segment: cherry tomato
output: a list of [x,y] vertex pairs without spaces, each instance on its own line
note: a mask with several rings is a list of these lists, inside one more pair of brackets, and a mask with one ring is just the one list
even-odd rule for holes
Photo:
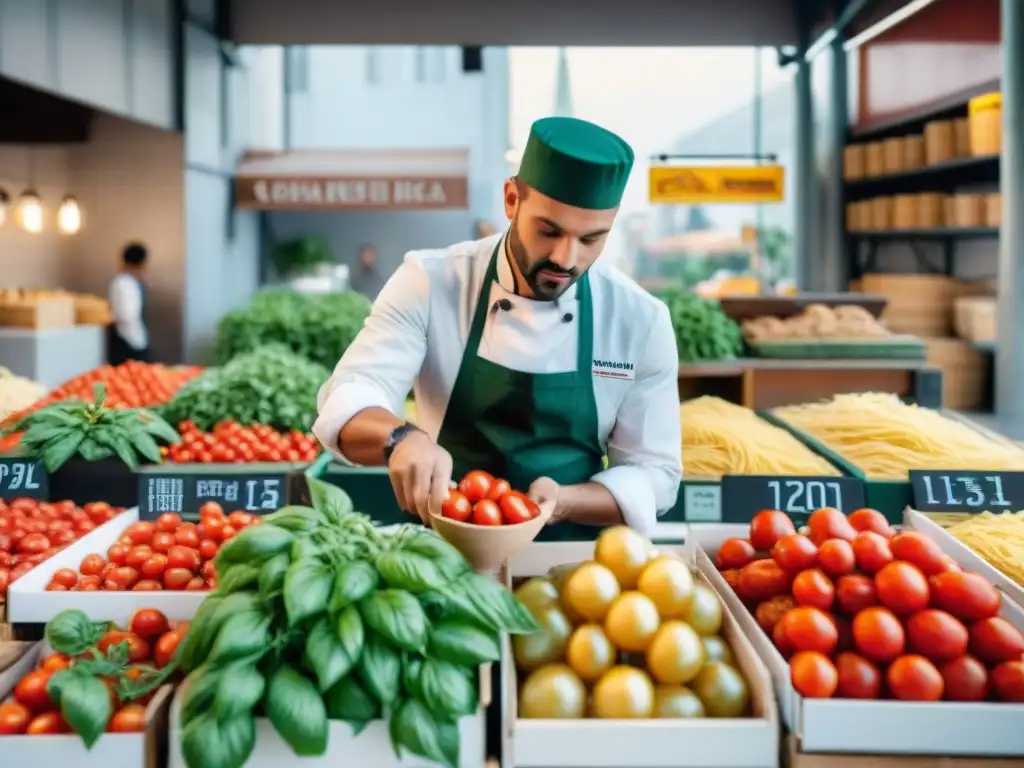
[[476,525],[494,526],[498,526],[502,525],[502,518],[500,509],[495,501],[485,499],[474,503],[472,520]]
[[896,699],[908,701],[937,701],[942,698],[944,684],[942,675],[928,659],[919,655],[909,654],[901,656],[894,660],[887,670],[886,679],[889,689]]
[[913,614],[906,622],[906,636],[908,649],[937,663],[947,661],[962,656],[967,650],[969,637],[967,628],[958,620],[946,612],[935,609],[925,609]]
[[160,636],[169,630],[169,624],[165,615],[158,610],[145,608],[135,611],[130,620],[129,627],[135,634],[142,638],[150,641]]
[[797,533],[792,521],[785,513],[775,510],[762,510],[755,515],[751,522],[750,529],[750,541],[756,551],[769,552],[780,538]]
[[884,536],[872,531],[865,531],[857,534],[852,542],[856,562],[861,571],[871,575],[875,574],[894,560],[888,541]]
[[26,734],[31,735],[56,734],[63,734],[70,733],[71,729],[62,716],[59,711],[49,711],[36,715],[29,723],[26,730]]
[[126,531],[124,535],[128,537],[133,544],[148,544],[156,531],[156,527],[153,522],[145,521],[140,521],[130,526]]
[[114,713],[108,724],[107,731],[112,732],[122,733],[135,732],[145,731],[145,707],[139,703],[132,702],[124,705]]
[[157,518],[155,526],[157,531],[169,533],[174,533],[182,523],[181,517],[175,513],[164,513]]
[[41,554],[51,547],[51,541],[43,533],[28,533],[18,542],[17,549],[19,553],[28,554]]
[[863,609],[877,604],[876,590],[873,580],[866,576],[858,574],[849,574],[839,578],[836,584],[836,599],[840,611],[850,616],[854,616]]
[[798,534],[790,534],[779,539],[771,550],[772,559],[786,572],[793,574],[816,567],[818,559],[818,548],[808,537]]
[[794,579],[792,585],[792,593],[794,598],[799,605],[814,607],[826,612],[831,610],[835,597],[835,588],[832,582],[824,572],[818,569],[811,569],[800,572]]
[[172,547],[176,546],[175,536],[171,533],[161,531],[153,535],[150,545],[154,552],[167,554]]
[[512,490],[511,485],[505,479],[496,478],[491,485],[487,498],[496,501],[500,501],[501,497],[508,493]]
[[25,733],[32,716],[30,710],[22,704],[15,701],[0,702],[0,735],[15,735]]
[[830,656],[835,650],[838,642],[838,633],[837,626],[828,614],[816,608],[802,606],[793,609],[785,614],[780,621],[787,639],[792,645],[795,651],[816,651]]
[[992,664],[1020,659],[1024,653],[1024,634],[1003,618],[997,616],[983,619],[969,628],[969,646],[971,654],[983,661]]
[[219,538],[221,543],[225,542],[232,538],[236,535],[238,529],[231,525],[224,525],[219,532]]
[[476,505],[476,503],[487,498],[495,479],[488,473],[481,470],[475,470],[470,472],[460,481],[458,489],[472,504]]
[[139,545],[132,547],[125,560],[125,565],[136,569],[140,569],[142,564],[146,562],[152,554],[151,548],[147,545]]
[[124,565],[130,550],[130,546],[125,544],[118,543],[111,546],[107,552],[107,561],[116,565]]
[[185,523],[174,532],[175,541],[179,545],[195,549],[199,547],[201,539],[199,534],[198,527],[190,523]]
[[441,512],[443,517],[462,522],[468,521],[474,511],[472,505],[469,501],[462,493],[456,490],[451,490],[447,499],[443,502]]
[[60,584],[67,588],[70,588],[76,585],[78,581],[78,574],[73,570],[66,568],[56,570],[50,580],[54,583]]
[[918,531],[903,531],[891,539],[890,546],[893,554],[896,559],[911,563],[921,570],[927,577],[944,572],[947,568],[948,558],[937,543]]
[[737,593],[741,599],[752,603],[756,603],[787,592],[791,582],[791,577],[785,572],[771,559],[753,561],[741,569],[738,578]]
[[107,575],[106,579],[115,583],[122,589],[128,590],[138,581],[139,573],[136,569],[129,566],[123,566],[115,569]]
[[158,668],[163,668],[171,661],[184,635],[184,631],[177,629],[166,633],[159,638],[156,643],[153,650],[153,660]]
[[224,514],[223,509],[219,503],[211,501],[207,501],[201,506],[199,512],[201,520],[206,521],[202,518],[223,518]]
[[887,539],[891,538],[894,532],[889,523],[883,514],[876,510],[868,508],[862,508],[854,511],[847,518],[850,525],[856,530],[860,532],[870,531],[881,535]]
[[723,579],[734,592],[738,593],[739,579],[740,569],[728,569],[721,572]]
[[67,656],[57,653],[53,653],[45,658],[40,665],[40,668],[52,673],[66,669],[70,666],[70,661]]
[[829,539],[820,543],[818,551],[818,565],[825,573],[834,578],[854,572],[856,562],[853,548],[849,541],[841,539]]
[[185,586],[186,591],[205,591],[208,589],[206,582],[202,576],[194,576]]
[[786,635],[785,626],[781,618],[775,625],[771,633],[773,642],[779,651],[783,656],[788,658],[793,654],[795,649]]
[[38,669],[29,673],[16,684],[14,691],[14,697],[16,701],[35,713],[40,713],[52,707],[52,702],[47,691],[47,686],[52,673],[43,669]]
[[102,581],[98,575],[87,575],[80,578],[73,590],[78,591],[95,591],[100,588]]
[[729,538],[724,541],[720,547],[716,557],[716,565],[719,570],[738,569],[744,567],[755,559],[756,553],[749,540],[738,538]]
[[905,645],[905,635],[903,627],[898,618],[889,609],[882,607],[870,607],[861,611],[854,617],[852,627],[855,646],[860,653],[870,660],[879,663],[886,663],[903,653]]
[[163,589],[163,586],[161,582],[154,579],[147,578],[139,581],[132,587],[132,591],[158,591]]
[[928,580],[921,571],[911,564],[900,561],[895,561],[883,567],[875,576],[875,585],[880,603],[899,615],[909,614],[926,608],[929,604],[930,594]]
[[511,525],[522,523],[533,519],[539,512],[536,504],[524,496],[512,492],[508,492],[502,496],[498,502],[499,507],[504,523]]
[[97,575],[101,574],[103,569],[106,564],[106,560],[99,554],[89,554],[84,557],[79,566],[79,571],[85,575]]
[[820,546],[826,540],[835,538],[852,541],[857,533],[842,512],[834,508],[826,507],[817,510],[811,514],[808,520],[811,541]]
[[835,661],[838,677],[837,693],[839,697],[859,699],[877,699],[880,693],[882,682],[881,673],[873,663],[862,656],[852,652],[844,652],[838,654]]
[[997,616],[1000,608],[1000,597],[996,588],[979,575],[971,573],[953,572],[943,572],[934,576],[931,581],[932,595],[935,606],[966,622],[970,622]]
[[1024,661],[1019,660],[1005,661],[996,666],[990,674],[990,680],[993,692],[998,700],[1006,702],[1024,703]]
[[167,568],[168,558],[166,554],[160,553],[154,553],[140,568],[141,575],[148,579],[162,579],[164,572]]
[[760,626],[766,633],[771,634],[775,626],[787,612],[797,606],[793,598],[787,595],[779,595],[760,603],[755,610],[755,618]]
[[201,558],[205,561],[211,561],[216,555],[219,548],[219,543],[210,539],[204,539],[199,542],[198,550]]
[[253,516],[243,511],[237,510],[232,512],[228,516],[228,523],[237,529],[241,529],[248,526],[251,522]]
[[201,558],[197,550],[181,546],[175,545],[167,552],[168,562],[168,568],[183,568],[197,573],[201,565]]
[[807,698],[831,698],[836,691],[838,683],[838,675],[837,670],[827,656],[822,653],[814,651],[800,651],[794,655],[790,661],[791,682],[798,693]]
[[967,702],[982,701],[989,695],[988,674],[983,664],[973,657],[964,655],[949,662],[940,670],[944,681],[944,699],[951,701],[963,701]]
[[172,590],[184,590],[188,583],[194,575],[192,571],[184,568],[168,568],[165,572],[163,578],[163,583],[166,588]]

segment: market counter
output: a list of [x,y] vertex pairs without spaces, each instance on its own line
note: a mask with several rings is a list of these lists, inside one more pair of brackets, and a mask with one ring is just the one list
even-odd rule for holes
[[104,327],[95,325],[79,325],[70,327],[54,329],[0,328],[0,365],[7,368],[17,375],[34,380],[50,388],[55,388],[66,381],[103,365],[106,356]]

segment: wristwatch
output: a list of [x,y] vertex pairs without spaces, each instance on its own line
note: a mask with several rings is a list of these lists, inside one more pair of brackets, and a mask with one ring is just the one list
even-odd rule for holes
[[393,429],[389,435],[383,448],[383,454],[386,466],[390,462],[390,458],[400,442],[410,433],[414,431],[423,431],[414,425],[408,422],[404,422]]

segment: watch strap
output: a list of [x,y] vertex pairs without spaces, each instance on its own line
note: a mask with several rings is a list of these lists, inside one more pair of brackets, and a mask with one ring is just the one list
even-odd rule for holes
[[400,442],[410,433],[414,431],[421,431],[418,427],[408,422],[404,422],[393,429],[386,440],[383,450],[383,454],[386,466],[390,461],[391,457]]

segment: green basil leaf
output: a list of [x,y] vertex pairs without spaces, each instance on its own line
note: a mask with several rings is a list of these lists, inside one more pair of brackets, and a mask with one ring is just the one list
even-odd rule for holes
[[313,531],[326,521],[323,514],[312,508],[292,505],[284,507],[275,512],[263,517],[264,525],[271,524],[295,534],[308,533]]
[[179,663],[182,669],[187,672],[196,669],[208,654],[218,628],[213,626],[212,617],[223,598],[220,594],[215,593],[206,597],[200,605],[195,615],[190,623],[189,630],[183,638],[179,647]]
[[304,559],[292,563],[286,571],[283,594],[289,627],[293,627],[306,620],[326,610],[333,582],[333,573],[324,562],[313,559]]
[[410,552],[396,549],[382,554],[376,558],[375,566],[388,587],[404,590],[414,594],[444,586],[449,580],[435,563],[426,557]]
[[413,529],[411,534],[401,542],[401,551],[428,559],[441,571],[447,582],[471,570],[464,556],[453,546],[431,530],[421,529]]
[[333,583],[333,588],[330,600],[330,611],[336,612],[341,610],[350,604],[355,603],[367,596],[378,586],[379,577],[375,568],[368,562],[358,560],[347,562],[339,567]]
[[241,662],[228,665],[223,669],[212,705],[212,709],[219,719],[225,720],[244,715],[251,716],[253,708],[259,703],[265,693],[265,679],[255,666],[247,662]]
[[189,675],[183,691],[180,718],[182,724],[186,725],[196,717],[210,709],[219,689],[222,675],[219,668],[215,668],[210,665],[203,665]]
[[138,453],[153,463],[162,463],[162,457],[159,446],[150,434],[149,434],[140,426],[130,431],[129,438]]
[[350,497],[341,488],[311,477],[307,479],[312,504],[315,509],[324,512],[330,512],[338,519],[353,512],[353,505]]
[[375,591],[359,603],[360,611],[367,625],[392,644],[406,650],[421,651],[425,648],[428,629],[428,621],[422,607],[412,594],[400,590],[388,589]]
[[449,619],[435,623],[431,630],[428,642],[428,653],[433,657],[459,665],[477,666],[489,662],[500,661],[501,651],[498,631],[484,629],[478,625],[468,621],[456,619]]
[[209,662],[222,663],[233,660],[261,655],[269,650],[272,638],[270,627],[271,621],[265,613],[258,611],[250,611],[229,616],[219,630],[209,656]]
[[409,695],[422,700],[420,693],[420,676],[425,659],[423,656],[407,654],[403,660],[402,671],[402,685],[405,692]]
[[250,758],[256,744],[255,721],[251,716],[241,715],[225,720],[219,720],[212,714],[200,714],[183,728],[181,738],[182,755],[187,768],[243,768]]
[[304,560],[320,560],[324,549],[321,544],[314,541],[307,535],[301,535],[296,537],[291,546],[290,554],[292,562],[298,562]]
[[418,677],[419,698],[440,720],[451,720],[474,713],[479,708],[479,697],[475,681],[466,669],[444,661],[429,659],[423,662]]
[[326,753],[328,736],[328,722],[326,708],[320,693],[312,682],[292,668],[285,666],[277,670],[270,678],[265,699],[265,710],[276,731],[300,757],[320,756]]
[[103,680],[96,677],[80,675],[72,675],[60,688],[60,705],[61,713],[68,724],[82,739],[89,750],[105,731],[112,713],[111,695]]
[[58,440],[46,443],[42,451],[43,462],[48,472],[52,474],[62,467],[77,451],[80,445],[86,436],[84,432],[78,430]]
[[513,634],[532,634],[538,630],[539,626],[530,611],[517,600],[512,593],[491,578],[474,573],[465,573],[457,580],[443,589],[444,594],[451,600],[457,611],[465,618],[494,630],[503,631]]
[[285,575],[291,563],[290,554],[282,553],[271,558],[264,563],[260,571],[258,592],[265,600],[278,594],[283,590]]
[[79,445],[78,452],[85,461],[90,462],[100,461],[111,456],[113,452],[109,447],[102,445],[90,435]]
[[241,563],[228,564],[224,565],[215,565],[218,576],[218,593],[227,594],[245,589],[259,580],[261,572],[258,566]]
[[397,699],[401,681],[402,665],[399,653],[380,638],[371,635],[367,637],[357,667],[359,676],[369,692],[384,706],[389,706]]
[[451,768],[457,768],[459,760],[459,745],[457,725],[438,721],[422,703],[415,699],[409,699],[402,703],[392,716],[389,725],[389,734],[396,753],[401,750]]
[[215,565],[218,573],[225,567],[234,563],[238,563],[257,566],[267,559],[289,550],[295,537],[292,533],[276,525],[262,524],[245,528],[222,545],[215,558]]
[[342,610],[337,621],[337,634],[350,659],[355,663],[360,658],[365,640],[365,630],[362,618],[356,605],[351,605]]
[[45,636],[49,644],[56,652],[70,656],[80,655],[99,642],[109,626],[109,622],[93,622],[82,610],[70,609],[59,612],[45,627]]
[[325,698],[328,715],[331,720],[343,720],[351,725],[356,736],[369,724],[383,715],[380,703],[372,696],[355,676],[349,675],[338,682],[326,693]]
[[347,651],[330,620],[325,615],[315,623],[306,637],[304,656],[305,663],[316,674],[320,691],[326,691],[351,670],[354,661]]
[[[59,708],[60,704],[61,694],[64,686],[72,677],[76,676],[76,672],[72,672],[69,668],[58,671],[51,675],[47,682],[47,692],[51,701]],[[84,661],[76,663],[76,666],[89,663]]]

